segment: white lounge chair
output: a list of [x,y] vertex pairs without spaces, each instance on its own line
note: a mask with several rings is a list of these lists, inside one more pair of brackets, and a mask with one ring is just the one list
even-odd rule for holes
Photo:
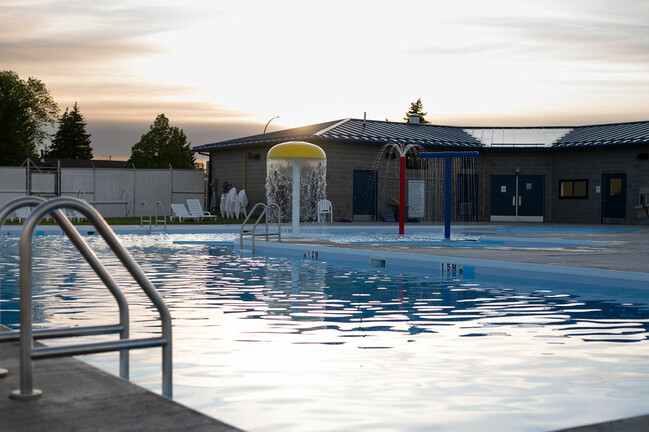
[[65,213],[69,220],[79,222],[86,219],[86,217],[81,213],[75,210],[72,210],[66,209]]
[[173,220],[174,218],[178,218],[178,221],[181,222],[192,217],[187,211],[183,203],[177,204],[173,204],[172,202],[171,207],[172,211],[172,215],[170,216],[170,220]]
[[332,204],[329,200],[325,199],[318,201],[317,208],[317,220],[319,224],[324,217],[324,222],[327,223],[327,214],[331,223],[332,221],[333,223]]
[[219,216],[213,215],[208,211],[204,211],[199,200],[197,199],[187,199],[187,204],[189,211],[190,215],[196,219],[200,220],[203,218],[208,218],[215,219]]
[[241,189],[237,195],[234,207],[235,218],[239,218],[239,213],[243,213],[244,216],[247,217],[247,212],[246,208],[248,204],[248,199],[246,193],[244,189]]
[[29,207],[19,207],[15,212],[15,216],[10,220],[14,221],[18,221],[19,223],[23,223],[31,214],[31,208]]

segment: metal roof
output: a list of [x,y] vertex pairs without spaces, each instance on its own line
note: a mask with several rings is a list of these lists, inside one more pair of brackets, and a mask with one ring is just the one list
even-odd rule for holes
[[597,125],[577,127],[554,143],[553,147],[559,147],[563,148],[568,147],[598,146],[644,144],[649,143],[649,121],[635,122]]
[[427,147],[474,148],[496,147],[501,148],[542,147],[572,147],[614,145],[649,144],[649,121],[568,127],[466,127],[448,126],[354,119],[343,119],[328,122],[198,146],[193,148],[194,152],[243,147],[264,144],[270,145],[291,140],[299,140],[319,142],[337,142],[379,144],[391,143],[417,144]]

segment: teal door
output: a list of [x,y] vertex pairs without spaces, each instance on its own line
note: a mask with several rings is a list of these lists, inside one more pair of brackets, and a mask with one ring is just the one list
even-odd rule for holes
[[497,221],[543,222],[544,218],[544,190],[545,178],[541,175],[492,175],[490,178],[490,221]]
[[508,175],[492,175],[490,178],[490,213],[492,221],[505,220],[510,220],[516,216],[516,176]]
[[626,174],[603,174],[603,181],[602,206],[602,223],[615,223],[622,224],[626,223]]
[[525,220],[525,218],[539,219],[541,220],[536,220],[542,222],[544,213],[544,176],[518,176],[518,212],[519,220]]
[[377,171],[371,170],[353,170],[353,221],[376,221],[377,207],[376,203],[377,199]]

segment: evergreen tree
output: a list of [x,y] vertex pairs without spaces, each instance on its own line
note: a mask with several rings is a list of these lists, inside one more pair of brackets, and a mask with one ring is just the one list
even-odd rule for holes
[[90,134],[86,133],[86,124],[82,115],[80,113],[76,101],[73,110],[69,112],[67,108],[65,112],[59,120],[59,128],[55,135],[48,153],[48,157],[72,159],[91,159],[93,157],[90,138]]
[[405,122],[410,122],[409,115],[414,114],[418,114],[420,119],[418,123],[426,124],[431,123],[424,118],[428,114],[425,112],[423,112],[423,106],[420,98],[415,102],[411,103],[410,109],[406,113],[406,117],[404,117]]
[[19,78],[18,74],[12,71],[0,71],[0,164],[20,165],[27,157],[37,157],[37,146],[42,145],[44,140],[49,137],[45,127],[55,124],[58,108],[45,85],[39,80],[31,77],[26,81]]
[[182,129],[170,126],[168,118],[163,114],[159,114],[147,133],[141,136],[140,141],[133,146],[131,156],[126,164],[127,168],[133,165],[137,168],[169,168],[169,165],[177,169],[193,169],[195,166],[195,159],[193,155],[190,151],[190,144]]

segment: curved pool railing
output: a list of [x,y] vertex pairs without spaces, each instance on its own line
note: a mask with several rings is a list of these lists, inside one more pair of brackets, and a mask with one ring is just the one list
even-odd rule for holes
[[[97,211],[86,202],[73,198],[62,197],[43,202],[33,197],[26,197],[18,204],[15,199],[0,210],[0,220],[11,212],[10,207],[28,205],[29,199],[36,199],[37,206],[24,224],[20,240],[20,388],[12,393],[11,397],[15,399],[35,399],[43,392],[33,388],[32,360],[113,351],[127,352],[131,349],[158,347],[162,347],[162,395],[172,398],[172,334],[170,313],[162,298],[141,269],[119,242],[111,228]],[[45,331],[32,329],[32,238],[37,225],[48,213],[53,213],[54,218],[115,297],[120,308],[120,326],[98,326]],[[85,215],[155,306],[161,318],[161,337],[128,339],[128,306],[122,292],[76,229],[63,214],[61,208],[70,208]],[[120,340],[53,347],[33,347],[33,341],[38,338],[115,333],[120,332]],[[120,356],[120,376],[128,378],[128,355]]]
[[[164,226],[164,231],[166,234],[167,230],[167,222],[166,213],[163,205],[161,201],[159,199],[156,203],[155,218],[155,226],[157,227],[159,222],[161,222]],[[162,213],[162,215],[161,220],[158,213],[158,208],[160,208]]]
[[[149,228],[149,234],[151,234],[154,221],[156,229],[159,224],[163,224],[165,234],[167,231],[166,213],[162,203],[159,199],[156,203],[155,214],[155,219],[152,218],[150,208],[147,201],[141,201],[141,209],[140,226],[142,227],[147,221]],[[158,209],[161,209],[162,215],[163,216],[159,216]],[[146,211],[146,217],[145,214],[145,209]]]
[[[141,207],[140,226],[143,227],[145,222],[148,222],[149,228],[149,233],[151,233],[152,220],[151,215],[150,208],[147,201],[142,201],[141,203]],[[146,211],[146,217],[145,214],[145,209]]]
[[[277,237],[279,242],[281,239],[281,210],[277,204],[256,203],[246,217],[240,228],[240,248],[243,249],[243,242],[244,236],[251,236],[251,252],[255,254],[255,241],[256,237],[265,237],[268,242],[270,237]],[[269,224],[268,220],[270,215],[269,209],[277,208],[277,231],[273,232],[269,230]],[[262,207],[262,210],[252,227],[246,229],[248,222],[258,207]],[[257,228],[262,219],[264,217],[265,227],[265,231],[257,232]]]
[[[108,334],[119,333],[121,339],[127,339],[129,335],[129,316],[127,300],[118,285],[111,276],[82,238],[80,234],[61,210],[52,211],[54,219],[86,260],[114,297],[118,306],[119,314],[119,324],[115,325],[89,326],[80,328],[60,329],[40,329],[33,332],[35,339],[43,339],[70,336],[78,336]],[[0,234],[3,225],[10,215],[19,208],[37,206],[45,202],[45,199],[34,196],[26,196],[13,199],[0,209]],[[129,379],[129,351],[120,351],[120,378]],[[18,331],[0,333],[0,343],[18,341],[21,335]],[[3,372],[0,368],[0,377]]]

